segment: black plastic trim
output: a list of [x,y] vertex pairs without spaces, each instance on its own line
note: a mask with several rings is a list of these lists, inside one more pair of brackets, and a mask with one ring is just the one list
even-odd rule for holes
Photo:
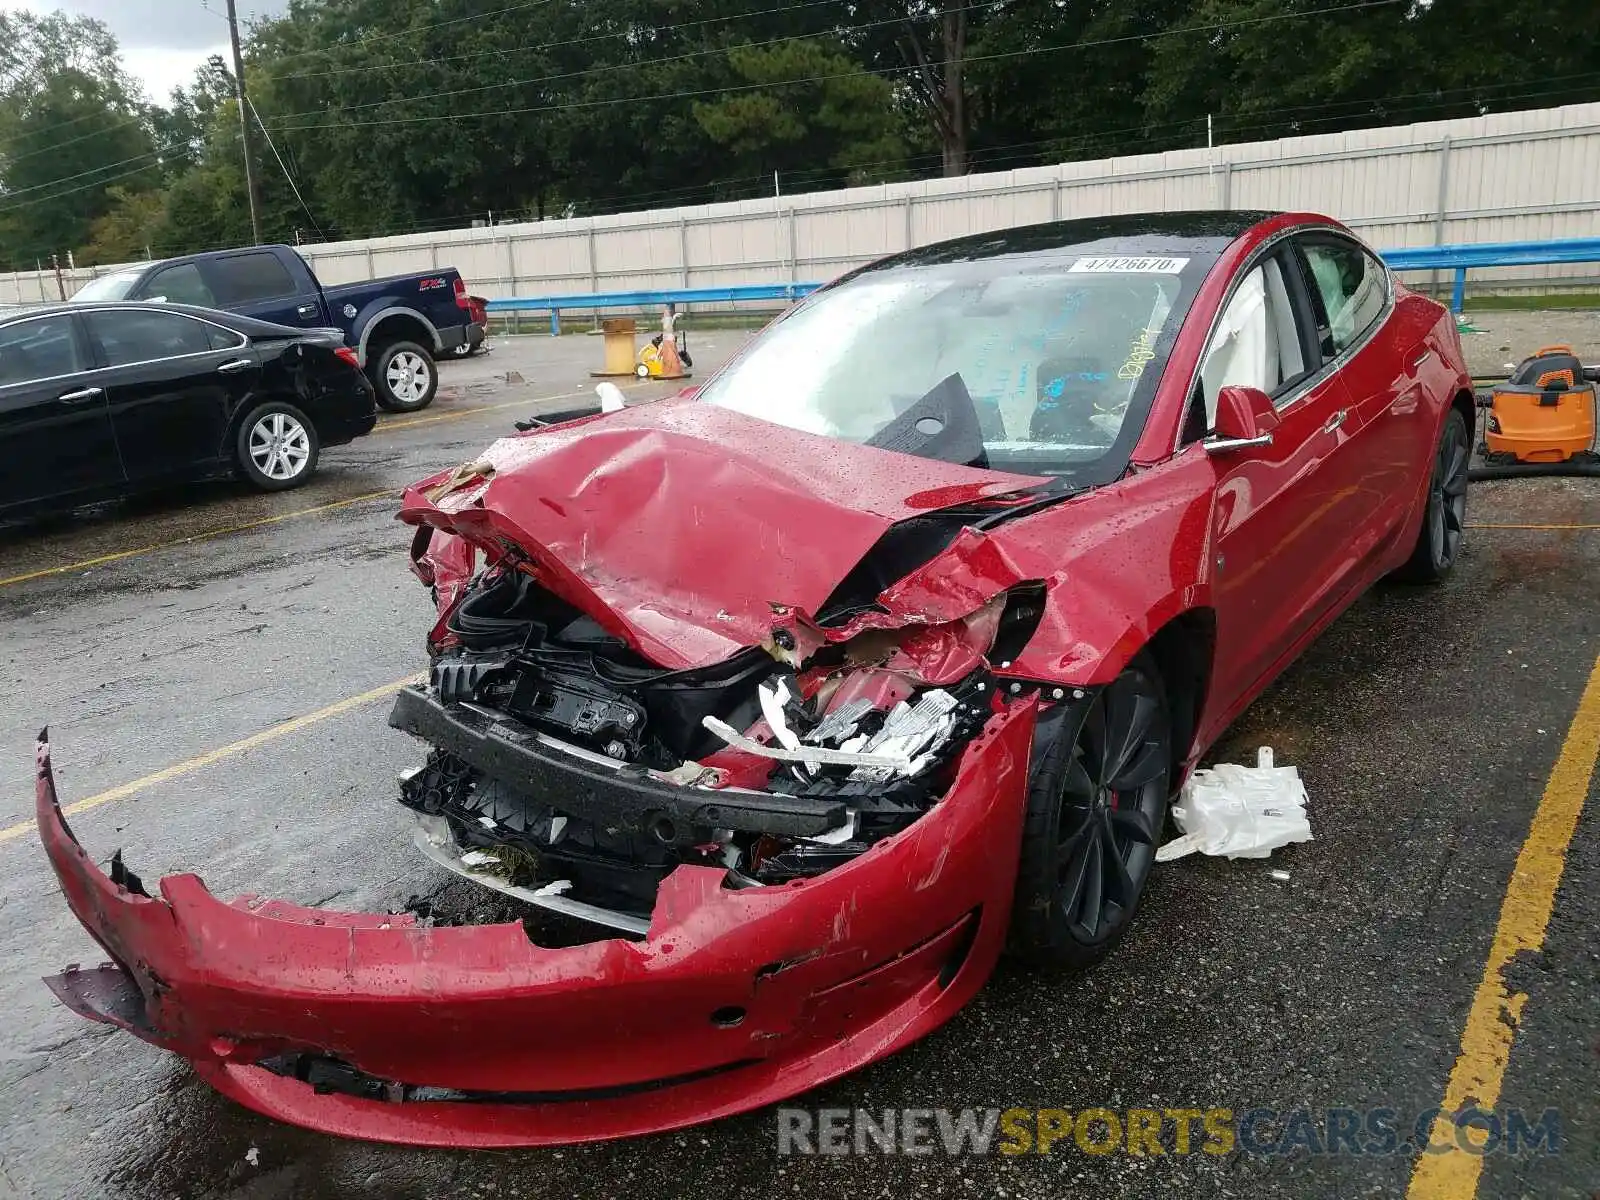
[[545,746],[533,732],[510,718],[498,719],[462,705],[444,705],[414,685],[400,690],[388,724],[458,757],[486,775],[525,792],[569,815],[601,821],[626,832],[646,832],[661,815],[691,825],[801,837],[815,836],[844,823],[846,806],[804,797],[697,789],[660,783],[633,766],[611,771]]

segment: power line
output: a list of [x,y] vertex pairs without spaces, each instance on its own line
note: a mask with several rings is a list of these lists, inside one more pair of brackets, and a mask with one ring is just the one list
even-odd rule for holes
[[[133,125],[142,125],[146,119],[143,115],[123,116],[101,129],[19,154],[6,156],[6,163],[13,164],[46,153],[55,153],[68,146],[97,137],[107,136],[112,132]],[[44,136],[58,129],[97,117],[105,116],[105,111],[86,114],[37,131],[27,131],[18,135],[27,137]]]
[[319,238],[323,236],[314,216],[303,198],[293,175],[285,164],[270,134],[261,123],[260,117],[252,101],[246,100],[250,111],[278,162],[297,200],[310,221]]
[[[636,62],[623,62],[526,79],[510,80],[464,88],[341,106],[340,112],[351,112],[397,104],[436,100],[506,88],[557,82],[568,79],[594,77],[621,71],[636,71],[641,64]],[[731,49],[756,49],[802,40],[786,35],[731,47],[705,47],[674,55],[646,60],[648,65],[653,67],[716,55],[727,55]],[[904,17],[895,17],[845,27],[840,31],[853,33],[890,25],[903,24]],[[1005,0],[978,0],[950,12],[965,12],[994,7]],[[324,113],[326,108],[294,113],[279,114],[274,121],[282,121]],[[864,66],[850,75],[864,75],[872,73]],[[1379,0],[1386,3],[1393,3],[1399,0]]]
[[[434,114],[415,117],[376,118],[358,121],[337,121],[294,125],[276,123],[296,117],[316,115],[321,109],[274,118],[278,129],[297,131],[325,128],[356,128],[381,125],[416,124],[609,106],[745,92],[865,75],[902,75],[916,72],[916,67],[893,68],[880,73],[860,67],[848,71],[733,86],[582,100],[568,100],[561,103],[465,113]],[[1411,0],[1356,0],[1352,2],[1299,12],[1281,13],[1169,30],[1076,42],[1060,46],[1031,48],[963,57],[963,64],[1012,60],[1071,50],[1081,50],[1201,32],[1214,32],[1238,27],[1409,3]],[[380,103],[402,103],[442,98],[442,93],[431,93]],[[552,76],[520,81],[523,86],[551,81]]]
[[[1459,106],[1492,92],[1505,93],[1492,98],[1500,102],[1537,98],[1561,90],[1574,81],[1600,78],[1600,72],[1580,72],[1530,81],[1515,81],[1408,93],[1243,112],[1223,119],[1224,133],[1235,134],[1298,124],[1322,124],[1361,115],[1361,110],[1394,114],[1423,112]],[[1035,156],[1016,154],[1000,156],[1002,151],[1054,146],[1069,154],[1104,146],[1128,134],[1145,137],[1197,125],[1203,119],[1198,117],[1099,130],[1084,134],[1054,136],[976,149],[970,156],[975,165],[1019,161]],[[709,183],[585,198],[577,202],[589,207],[619,200],[635,204],[730,191],[748,183],[762,185],[748,189],[754,194],[765,194],[766,175],[718,179]],[[943,161],[938,151],[906,157],[786,172],[785,177],[806,182],[830,175],[882,167],[912,170]],[[148,153],[1,195],[0,202],[129,164],[142,162],[186,145],[182,142],[159,147]],[[142,172],[143,166],[112,178],[0,208],[3,212],[46,201]],[[1422,99],[1423,103],[1402,105],[1396,101]],[[451,217],[430,224],[448,224]],[[1333,109],[1353,110],[1334,114]]]
[[[521,3],[486,13],[425,24],[416,28],[357,39],[307,51],[278,55],[273,60],[274,64],[376,43],[425,32],[433,29],[479,20],[509,12],[547,5],[555,0],[527,0]],[[22,133],[19,137],[43,137],[55,131],[101,114],[91,113],[38,130]],[[122,119],[117,127],[143,122],[146,118],[140,114]],[[57,143],[29,154],[49,152],[83,139],[79,138],[63,143]],[[211,10],[205,0],[201,0],[200,6],[205,12],[226,22],[229,18]],[[816,3],[827,3],[833,0],[812,0]],[[29,155],[13,156],[12,162]],[[103,130],[84,136],[93,137]]]
[[468,22],[480,21],[509,12],[524,10],[548,5],[556,0],[524,0],[524,2],[491,11],[443,21],[426,23],[413,28],[384,34],[377,34],[310,50],[275,56],[277,62],[293,61],[321,54],[330,54],[347,49],[379,43]]
[[148,170],[148,166],[141,166],[118,175],[54,193],[50,195],[23,201],[17,204],[0,207],[0,213],[8,213],[42,203],[46,203],[93,188],[105,186]]
[[[160,155],[183,144],[178,143],[171,146],[163,147],[113,163],[105,164],[73,175],[18,189],[7,190],[0,193],[0,202],[7,201],[15,197],[34,192],[122,166],[148,159],[159,159]],[[155,167],[158,162],[151,162],[148,166]]]
[[[630,28],[534,45],[524,44],[445,56],[334,68],[321,71],[294,72],[274,77],[279,80],[314,78],[379,71],[408,67],[422,67],[532,50],[541,51],[630,37],[637,30]],[[687,29],[740,22],[766,16],[785,14],[823,6],[837,6],[839,0],[804,0],[804,2],[738,14],[676,22],[671,27],[671,32],[676,34]]]

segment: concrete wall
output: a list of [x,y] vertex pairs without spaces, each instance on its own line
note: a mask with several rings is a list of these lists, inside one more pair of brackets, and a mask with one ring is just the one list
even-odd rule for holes
[[[680,286],[824,280],[882,254],[971,232],[1055,219],[1152,210],[1242,208],[1313,210],[1343,219],[1380,248],[1592,236],[1600,226],[1600,103],[1322,135],[1069,163],[1054,166],[730,203],[323,244],[301,248],[324,282],[337,283],[454,265],[477,293],[494,298]],[[1600,263],[1474,271],[1468,290],[1538,290],[1600,286]],[[0,303],[57,298],[56,279],[48,271],[0,277]],[[67,293],[101,269],[64,273]]]

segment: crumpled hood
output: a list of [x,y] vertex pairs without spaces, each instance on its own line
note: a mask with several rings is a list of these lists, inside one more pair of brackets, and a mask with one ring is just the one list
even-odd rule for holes
[[775,615],[791,609],[814,613],[891,524],[938,509],[1039,485],[1036,477],[964,467],[811,435],[704,403],[677,399],[497,441],[475,462],[408,488],[399,516],[404,521],[461,535],[492,553],[514,546],[549,589],[588,613],[662,666],[678,668],[714,663],[770,635]]

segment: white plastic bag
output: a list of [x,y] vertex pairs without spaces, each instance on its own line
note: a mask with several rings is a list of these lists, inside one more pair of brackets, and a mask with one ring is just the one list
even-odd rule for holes
[[1169,861],[1194,852],[1232,858],[1265,858],[1274,849],[1290,843],[1313,840],[1305,809],[1307,794],[1295,767],[1274,767],[1271,747],[1261,747],[1255,768],[1226,763],[1193,772],[1172,814],[1183,835],[1157,849],[1156,861]]

